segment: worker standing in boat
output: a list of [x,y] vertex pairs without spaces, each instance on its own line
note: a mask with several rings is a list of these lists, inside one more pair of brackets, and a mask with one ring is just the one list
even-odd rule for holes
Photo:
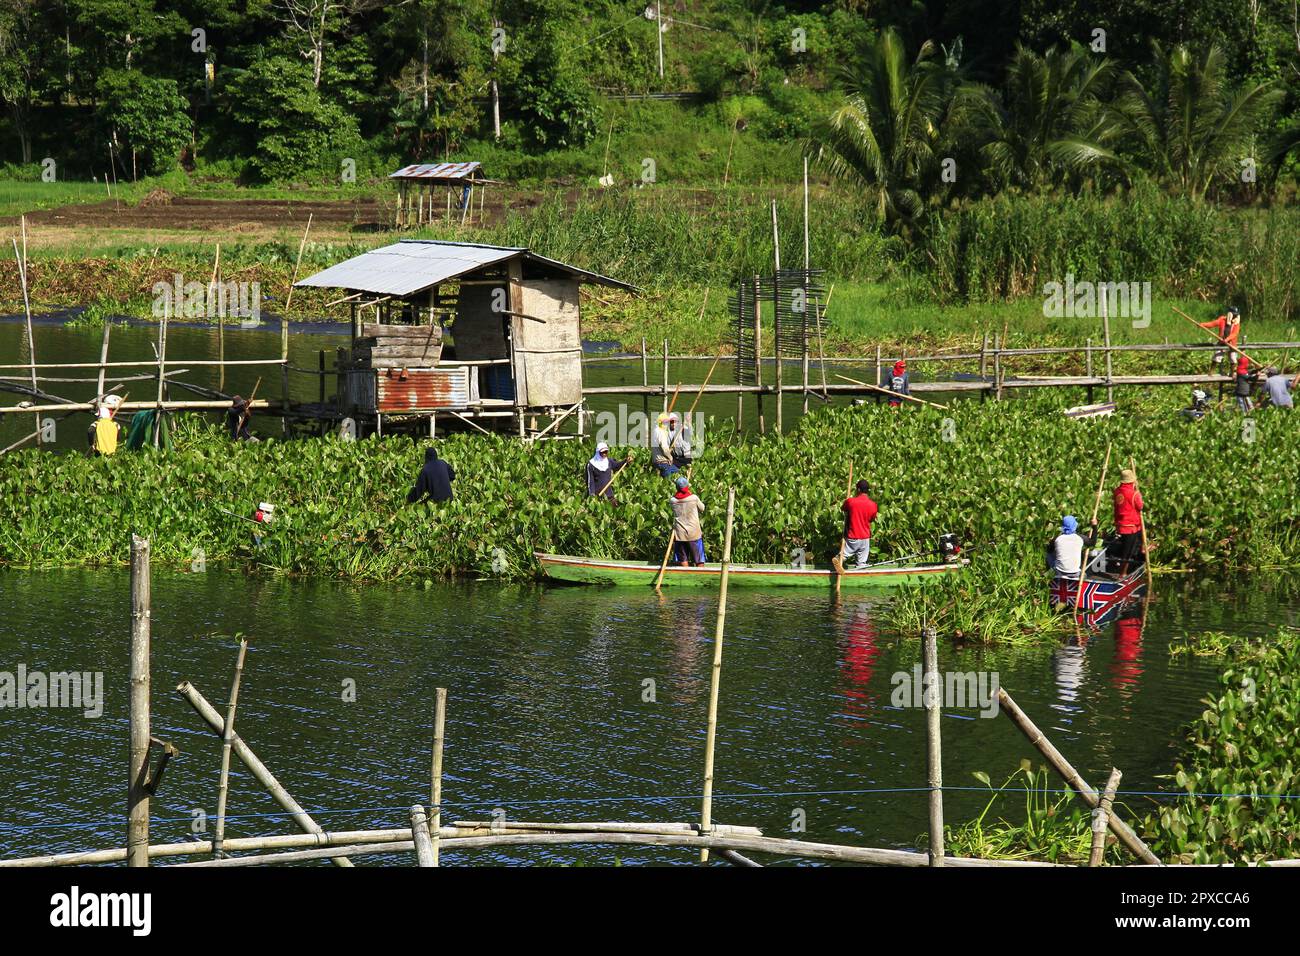
[[691,565],[699,566],[707,562],[703,544],[700,518],[705,509],[700,499],[693,493],[685,476],[680,474],[675,480],[676,492],[671,500],[674,524],[674,542],[673,546],[675,563],[679,566]]
[[[901,359],[894,364],[892,375],[888,381],[888,390],[895,395],[910,396],[910,380],[906,368],[906,361]],[[890,397],[888,404],[891,409],[896,410],[902,405],[902,399]]]
[[624,460],[611,460],[609,444],[602,441],[597,444],[595,454],[588,462],[585,470],[588,496],[601,497],[616,505],[618,504],[611,486],[614,476],[632,460],[633,456],[629,453]]
[[673,413],[665,412],[659,415],[653,437],[651,463],[661,477],[668,478],[677,473],[680,469],[674,460],[673,447],[677,436],[675,427],[676,417]]
[[1132,469],[1126,468],[1121,470],[1121,482],[1113,491],[1113,514],[1116,533],[1118,537],[1117,556],[1121,563],[1121,574],[1127,574],[1130,565],[1145,560],[1142,550],[1143,524],[1142,512],[1144,504],[1142,496],[1136,485],[1136,474]]
[[862,479],[856,483],[856,494],[846,499],[842,505],[842,511],[846,514],[841,550],[831,561],[837,573],[844,574],[843,560],[852,554],[855,558],[855,568],[861,568],[867,565],[870,551],[871,525],[878,513],[878,505],[870,496],[869,481]]
[[426,450],[426,459],[415,485],[407,496],[407,503],[418,503],[425,500],[431,500],[437,503],[453,500],[452,483],[455,479],[455,470],[450,464],[439,459],[436,449],[431,447]]
[[1048,549],[1049,566],[1056,576],[1077,581],[1083,569],[1085,550],[1095,545],[1097,538],[1097,526],[1095,522],[1091,524],[1088,535],[1078,534],[1078,519],[1072,515],[1065,515],[1062,519],[1060,532],[1050,543]]

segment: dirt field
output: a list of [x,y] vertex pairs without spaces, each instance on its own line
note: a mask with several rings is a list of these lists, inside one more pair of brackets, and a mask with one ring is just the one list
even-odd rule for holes
[[389,226],[393,216],[393,208],[374,199],[353,201],[253,200],[229,200],[174,197],[165,194],[148,196],[137,206],[107,200],[92,204],[73,205],[27,213],[29,225],[59,228],[193,230],[238,233],[305,225],[310,214],[313,226],[342,231],[373,231]]

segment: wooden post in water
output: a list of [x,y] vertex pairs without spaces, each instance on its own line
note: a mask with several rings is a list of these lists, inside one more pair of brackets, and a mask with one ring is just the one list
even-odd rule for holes
[[131,631],[129,677],[129,732],[130,738],[128,792],[127,863],[129,867],[147,867],[149,863],[149,839],[150,805],[148,786],[150,737],[151,639],[150,540],[131,534]]
[[662,411],[667,412],[668,408],[669,358],[669,341],[666,337],[663,341],[663,366],[662,370],[663,376],[663,402]]
[[96,398],[101,400],[104,395],[105,379],[109,346],[111,323],[105,319],[102,335],[100,362],[98,372]]
[[310,213],[298,251],[281,319],[282,407],[282,433],[288,435],[288,415],[290,403],[288,367],[289,357],[289,315],[296,279],[314,215]]
[[1092,838],[1088,867],[1102,866],[1108,821],[1112,806],[1122,775],[1119,769],[1113,767],[1110,776],[1098,805],[1092,812]]
[[774,250],[773,297],[772,301],[773,307],[774,353],[776,384],[776,433],[780,436],[783,432],[783,363],[782,359],[778,316],[779,312],[779,293],[778,274],[780,270],[780,253],[776,201],[772,200],[771,209]]
[[[1091,341],[1090,337],[1086,339],[1085,350],[1085,370],[1087,378],[1092,378],[1093,374],[1093,359]],[[1086,390],[1086,400],[1090,405],[1094,400],[1094,388],[1090,383]]]
[[1001,340],[998,333],[994,333],[994,396],[996,400],[1000,400],[1002,396]]
[[[735,498],[735,489],[729,487],[720,584],[719,601],[715,632],[706,741],[704,783],[700,833],[706,834],[710,833],[718,704],[730,561]],[[708,862],[708,848],[701,850],[700,863]]]
[[941,737],[940,725],[941,715],[940,707],[943,683],[937,664],[937,634],[934,627],[926,626],[923,639],[924,676],[923,683],[923,701],[926,713],[927,753],[927,785],[929,789],[929,866],[941,868],[944,864],[944,837],[942,786]]
[[1112,363],[1111,340],[1107,300],[1109,295],[1103,293],[1100,297],[1105,351],[1105,362],[1107,393],[1107,402],[1114,402],[1114,392],[1112,382]]
[[436,854],[425,809],[418,805],[410,807],[410,817],[412,825],[412,834],[419,867],[434,867],[438,865]]
[[432,866],[439,866],[439,831],[441,824],[441,802],[443,755],[445,735],[445,725],[447,690],[441,687],[436,689],[435,720],[432,765],[431,808],[433,814],[432,833]]
[[[998,692],[999,709],[1008,716],[1056,771],[1084,801],[1091,808],[1098,807],[1100,799],[1097,793],[1080,775],[1019,707],[1005,690],[1000,688]],[[1112,814],[1107,823],[1119,840],[1144,863],[1158,866],[1163,864],[1129,826]]]
[[[646,337],[641,337],[641,356],[643,397],[643,415],[649,427],[648,404],[648,383],[648,358]],[[652,434],[652,430],[648,429],[648,448]]]
[[874,383],[878,388],[880,384],[883,367],[883,363],[882,348],[880,344],[877,344],[876,349],[875,362]]
[[248,643],[246,639],[241,639],[222,737],[222,755],[217,804],[217,817],[215,826],[212,852],[214,856],[221,856],[225,825],[225,813],[227,804],[229,772],[233,742],[234,726],[238,697],[246,655]]
[[[22,217],[24,241],[24,251],[20,254],[16,238],[13,242],[15,256],[18,267],[24,303],[27,339],[29,347],[30,375],[31,386],[34,393],[39,391],[32,319],[26,274],[25,235],[25,216]],[[42,443],[40,421],[40,415],[38,411],[34,415],[34,426],[36,434],[36,442],[38,446]],[[38,395],[32,394],[34,402],[39,403]]]
[[761,318],[760,280],[758,275],[753,275],[752,280],[752,292],[754,307],[754,344],[755,384],[758,389],[756,396],[757,413],[760,435],[765,434],[765,422],[763,392],[762,393]]
[[803,362],[802,377],[803,399],[802,410],[805,415],[809,412],[809,373],[810,357],[808,345],[807,313],[808,303],[808,290],[810,267],[809,210],[808,161],[805,155],[804,160],[803,194],[804,204],[804,310],[804,324],[802,340],[802,350]]

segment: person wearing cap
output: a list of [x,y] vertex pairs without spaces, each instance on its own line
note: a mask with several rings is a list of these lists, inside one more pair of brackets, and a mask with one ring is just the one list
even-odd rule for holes
[[664,412],[658,416],[657,423],[653,438],[651,463],[661,477],[669,478],[681,470],[673,458],[673,446],[676,439],[676,413]]
[[693,436],[691,427],[689,423],[689,416],[679,424],[675,413],[670,413],[670,427],[674,430],[671,449],[673,462],[679,470],[687,470],[693,461]]
[[1121,574],[1126,574],[1130,565],[1144,558],[1142,551],[1142,537],[1143,521],[1141,513],[1144,505],[1142,496],[1136,485],[1136,474],[1132,469],[1124,468],[1121,472],[1121,482],[1113,491],[1113,514],[1116,533],[1118,537],[1116,556],[1122,563]]
[[700,517],[705,511],[703,503],[691,490],[687,478],[683,475],[678,475],[675,480],[676,491],[671,500],[671,506],[673,511],[674,539],[673,548],[675,565],[682,566],[689,564],[699,566],[707,562],[703,544]]
[[843,561],[850,555],[854,556],[854,566],[860,568],[867,564],[870,551],[871,525],[878,513],[878,505],[870,497],[869,481],[862,479],[856,483],[856,494],[843,502],[841,510],[845,513],[843,540],[840,551],[831,561],[837,573],[844,573]]
[[110,394],[97,407],[96,419],[89,428],[87,434],[89,447],[88,454],[92,456],[109,456],[115,453],[122,438],[122,426],[114,419],[120,404],[120,397]]
[[[910,395],[910,382],[906,368],[906,360],[899,359],[893,367],[893,372],[888,384],[888,390],[896,395]],[[897,409],[902,403],[902,399],[891,397],[888,403],[891,409]]]
[[[1240,316],[1239,309],[1234,306],[1228,309],[1226,313],[1211,321],[1197,324],[1203,328],[1211,329],[1221,342],[1229,347],[1229,360],[1235,363],[1238,357],[1236,350],[1240,333]],[[1216,363],[1222,362],[1223,351],[1215,352],[1214,359]]]
[[1048,549],[1048,560],[1049,566],[1056,576],[1076,580],[1083,569],[1083,557],[1087,548],[1091,548],[1097,541],[1097,526],[1095,522],[1091,524],[1087,535],[1078,534],[1078,519],[1072,515],[1064,515],[1061,522],[1061,531],[1050,543]]
[[1300,373],[1289,379],[1282,370],[1276,367],[1272,367],[1267,370],[1265,384],[1270,404],[1276,408],[1293,409],[1293,401],[1291,393],[1300,381]]
[[226,413],[226,426],[231,439],[237,441],[247,441],[254,440],[249,429],[251,414],[250,401],[236,394],[232,399],[231,407]]
[[611,459],[609,445],[602,441],[597,444],[595,454],[587,463],[585,469],[588,495],[602,498],[616,505],[617,501],[611,487],[614,476],[634,458],[630,452],[624,459],[616,461]]

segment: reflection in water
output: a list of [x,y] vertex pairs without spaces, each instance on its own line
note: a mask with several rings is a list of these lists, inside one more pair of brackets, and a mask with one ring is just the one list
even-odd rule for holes
[[844,700],[843,716],[863,720],[872,714],[875,696],[869,687],[876,663],[880,655],[879,632],[871,616],[872,606],[866,603],[857,603],[838,612],[836,616],[841,631],[840,694]]
[[[717,599],[703,596],[683,599],[670,599],[659,593],[658,598],[661,633],[669,636],[672,642],[669,665],[677,696],[683,704],[689,704],[697,700],[708,685],[709,676],[703,682],[699,679],[701,664],[707,667],[711,666],[712,632],[710,628],[716,625]],[[708,653],[708,659],[700,662],[701,655]]]
[[1057,710],[1069,714],[1082,713],[1082,707],[1076,704],[1081,686],[1085,678],[1086,646],[1068,645],[1059,648],[1054,652],[1053,661],[1058,702],[1052,705]]
[[1143,668],[1141,663],[1142,639],[1146,616],[1146,601],[1138,606],[1126,609],[1114,625],[1114,658],[1110,667],[1111,683],[1124,697],[1129,697],[1136,691]]

